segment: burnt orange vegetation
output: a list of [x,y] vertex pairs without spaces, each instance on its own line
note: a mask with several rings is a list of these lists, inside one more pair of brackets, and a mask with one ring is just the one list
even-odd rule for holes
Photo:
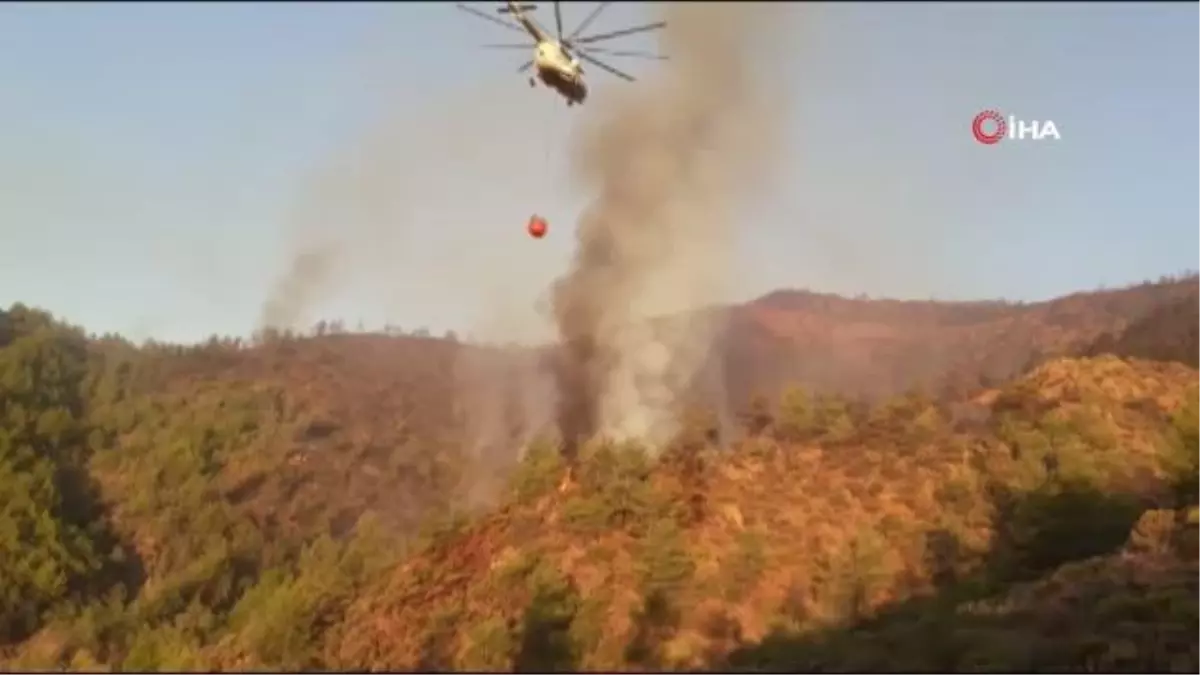
[[529,353],[418,335],[352,333],[325,323],[306,336],[269,333],[248,342],[216,338],[201,346],[133,345],[115,336],[93,337],[20,304],[0,313],[0,660],[6,669],[660,670],[891,671],[1195,671],[1200,665],[1197,643],[1197,279],[1188,277],[1034,304],[895,302],[784,292],[732,309],[722,356],[742,432],[718,447],[715,415],[702,409],[685,410],[686,430],[665,449],[593,441],[569,462],[547,441],[487,458],[487,474],[501,477],[488,507],[466,510],[464,498],[480,474],[466,436],[456,381],[463,359],[503,366]]
[[[730,368],[741,373],[730,385],[740,397],[759,390],[775,396],[790,383],[801,382],[809,389],[875,398],[891,396],[918,386],[930,392],[967,390],[1013,377],[1041,360],[1085,352],[1099,340],[1121,341],[1121,345],[1101,345],[1102,351],[1156,358],[1173,358],[1196,364],[1196,308],[1200,303],[1195,275],[1106,291],[1079,293],[1039,303],[910,301],[857,299],[799,291],[779,291],[730,311],[733,324],[726,357]],[[1173,342],[1164,341],[1162,328],[1169,328]],[[1147,348],[1170,353],[1148,354]]]

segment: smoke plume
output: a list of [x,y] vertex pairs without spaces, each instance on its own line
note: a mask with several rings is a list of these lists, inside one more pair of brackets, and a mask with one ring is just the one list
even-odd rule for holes
[[[556,370],[559,391],[558,424],[568,447],[597,434],[616,439],[638,438],[656,447],[676,433],[680,400],[708,356],[721,327],[715,313],[694,311],[722,297],[730,275],[735,228],[740,227],[735,209],[772,169],[774,149],[780,146],[777,102],[761,78],[770,74],[771,57],[757,49],[779,43],[769,36],[785,7],[747,3],[680,3],[667,6],[663,46],[671,60],[659,77],[634,84],[620,99],[596,99],[600,115],[583,133],[573,153],[573,172],[597,195],[578,223],[576,253],[569,271],[554,284],[552,305],[561,344]],[[667,315],[684,317],[667,321],[649,321]]]
[[[411,330],[415,321],[459,324],[453,328],[489,333],[488,339],[551,337],[548,321],[534,314],[530,300],[551,276],[545,266],[562,261],[546,255],[544,246],[531,246],[522,229],[532,204],[538,204],[543,176],[513,169],[542,159],[542,151],[570,121],[561,104],[545,92],[530,92],[521,80],[483,75],[432,95],[405,88],[361,115],[362,121],[333,131],[336,140],[299,183],[280,224],[285,246],[283,266],[268,292],[258,318],[261,327],[304,329],[320,318],[364,319],[329,314],[338,302],[352,298],[353,310],[373,314],[372,327],[387,321]],[[487,326],[463,326],[485,312]],[[378,85],[388,92],[400,86],[390,81]]]
[[[786,42],[772,37],[788,5],[744,3],[682,3],[667,6],[661,46],[671,59],[661,71],[631,84],[613,82],[594,93],[582,110],[573,111],[583,126],[570,152],[572,180],[595,197],[578,222],[576,250],[569,269],[550,289],[549,310],[559,344],[551,382],[534,352],[486,354],[465,350],[454,372],[467,446],[478,460],[556,425],[567,443],[598,434],[663,442],[674,432],[679,403],[721,332],[717,313],[693,311],[721,300],[730,276],[736,228],[748,226],[734,211],[773,170],[774,151],[780,146],[777,91],[769,48]],[[462,199],[464,185],[490,184],[495,192],[527,195],[531,181],[512,169],[513,157],[527,157],[529,140],[544,135],[550,105],[559,120],[562,102],[530,95],[509,96],[510,81],[480,89],[473,87],[435,109],[385,117],[330,158],[306,186],[285,228],[298,246],[263,307],[262,325],[300,327],[354,275],[374,279],[370,292],[381,294],[419,276],[438,281],[438,298],[487,304],[493,314],[471,330],[494,338],[530,332],[529,293],[545,254],[508,235],[491,234],[509,217]],[[602,82],[608,75],[591,67],[591,82]],[[462,242],[444,241],[446,232],[460,232]],[[417,241],[407,235],[423,222]],[[709,379],[714,391],[722,386],[720,377]],[[512,133],[494,134],[497,124]]]

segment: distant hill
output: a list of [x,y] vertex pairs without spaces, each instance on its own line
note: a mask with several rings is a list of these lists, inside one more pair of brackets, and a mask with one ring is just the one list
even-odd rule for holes
[[1093,355],[1109,353],[1121,356],[1158,360],[1176,361],[1196,367],[1200,356],[1200,295],[1193,286],[1191,291],[1176,299],[1167,301],[1157,306],[1129,325],[1124,331],[1102,335],[1086,352]]
[[[800,383],[817,391],[878,398],[919,386],[934,392],[949,388],[968,390],[1003,380],[1048,357],[1103,352],[1107,342],[1141,321],[1119,344],[1127,352],[1136,343],[1138,356],[1155,350],[1155,355],[1195,363],[1195,350],[1186,350],[1189,331],[1194,346],[1196,322],[1188,322],[1187,310],[1195,314],[1200,284],[1196,275],[1118,289],[1078,293],[1040,303],[906,301],[857,299],[800,291],[779,291],[729,310],[730,324],[724,350],[733,398],[744,401],[757,390],[772,396],[789,383]],[[1165,323],[1163,313],[1176,315]],[[1165,341],[1177,346],[1159,349]]]

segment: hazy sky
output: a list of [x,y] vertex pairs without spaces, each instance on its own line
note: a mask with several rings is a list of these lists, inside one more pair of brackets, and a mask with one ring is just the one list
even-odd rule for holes
[[[442,4],[339,3],[0,4],[0,306],[19,301],[39,305],[97,332],[115,330],[135,338],[194,339],[212,333],[245,333],[254,328],[272,285],[302,244],[337,249],[337,281],[314,314],[413,328],[472,330],[504,304],[531,310],[570,260],[574,217],[587,199],[566,167],[572,126],[588,109],[568,109],[546,89],[530,89],[515,70],[524,53],[479,50],[477,44],[520,38]],[[827,4],[796,11],[786,90],[792,91],[787,166],[740,223],[736,295],[744,299],[782,286],[896,297],[1036,299],[1198,267],[1200,244],[1198,6],[1194,3]],[[970,120],[984,108],[1056,123],[1063,140],[979,146],[970,135]],[[592,31],[645,19],[651,7],[612,6]],[[523,236],[524,222],[535,211],[550,219],[552,234],[540,242]],[[593,71],[592,103],[617,87],[637,87]],[[578,22],[593,3],[574,3],[565,9],[568,25]],[[625,62],[631,72],[645,72],[655,64]]]

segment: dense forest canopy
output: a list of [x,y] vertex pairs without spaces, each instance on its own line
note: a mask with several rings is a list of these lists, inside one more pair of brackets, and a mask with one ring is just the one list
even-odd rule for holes
[[635,444],[592,443],[570,462],[545,440],[487,464],[496,480],[483,507],[465,508],[466,487],[479,472],[463,442],[450,373],[466,350],[506,351],[449,338],[354,333],[324,322],[308,337],[270,331],[248,341],[219,337],[199,346],[135,345],[117,336],[94,336],[20,303],[0,312],[0,661],[7,669],[148,670],[275,669],[433,669],[1036,670],[1197,671],[1197,281],[1192,277],[1035,303],[897,303],[782,292],[730,310],[725,355],[740,434],[718,445],[711,410],[687,410],[680,438],[652,455]]

